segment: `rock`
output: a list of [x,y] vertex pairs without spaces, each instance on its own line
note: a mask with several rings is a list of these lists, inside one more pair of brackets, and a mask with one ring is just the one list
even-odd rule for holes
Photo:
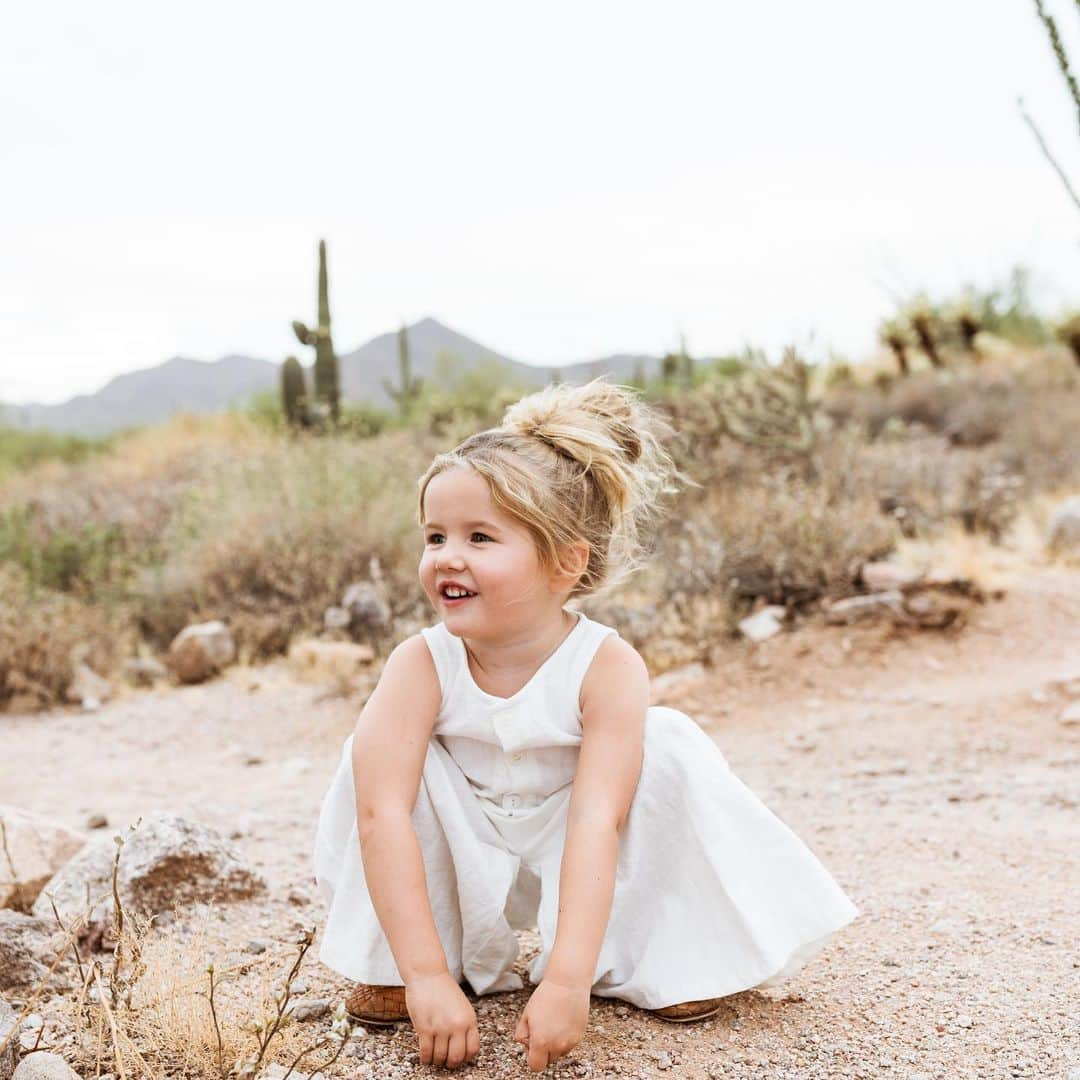
[[919,579],[920,574],[885,561],[876,561],[863,564],[860,573],[861,581],[869,591],[873,593],[887,591],[901,590]]
[[340,606],[332,605],[325,610],[323,619],[324,627],[331,631],[348,629],[351,619],[349,611],[345,608]]
[[290,646],[287,659],[290,666],[301,680],[313,682],[326,682],[336,680],[349,681],[375,659],[375,652],[369,645],[350,642],[323,641],[314,639],[296,641]]
[[671,1068],[674,1062],[670,1053],[666,1051],[654,1052],[654,1058],[657,1064],[658,1069],[665,1071]]
[[320,1071],[310,1075],[296,1070],[288,1071],[286,1066],[274,1063],[268,1066],[259,1075],[259,1080],[284,1080],[287,1074],[289,1080],[326,1080],[325,1074]]
[[826,621],[834,625],[842,625],[886,615],[896,614],[903,615],[903,595],[899,590],[893,589],[860,596],[855,596],[834,601],[824,609]]
[[1080,554],[1080,496],[1074,496],[1065,500],[1055,511],[1051,518],[1047,532],[1047,547],[1052,554]]
[[86,828],[93,829],[104,828],[108,826],[108,820],[106,815],[102,813],[94,813],[88,816],[86,823]]
[[[16,1066],[18,1055],[17,1040],[12,1036],[7,1046],[0,1054],[0,1080],[9,1080]],[[0,1046],[6,1041],[14,1028],[17,1017],[17,1013],[4,999],[0,997]]]
[[81,704],[85,707],[98,707],[112,695],[112,686],[110,682],[92,670],[87,664],[81,662],[74,665],[73,676],[65,691],[65,698],[70,702]]
[[48,920],[6,909],[0,909],[0,991],[12,990],[19,991],[32,989],[46,976],[49,966],[54,958],[52,935],[56,923],[50,915]]
[[1060,716],[1060,722],[1066,726],[1072,726],[1080,724],[1080,701],[1076,701],[1071,703],[1065,707]]
[[330,1001],[322,999],[316,999],[311,1001],[297,1002],[290,1006],[288,1012],[298,1022],[314,1021],[320,1019],[329,1014],[331,1007]]
[[151,687],[157,681],[167,679],[169,670],[159,661],[155,658],[147,656],[129,657],[123,664],[123,673],[128,682],[137,687]]
[[12,1080],[79,1080],[78,1074],[74,1072],[64,1059],[57,1054],[47,1051],[37,1051],[24,1057],[12,1075]]
[[267,944],[264,940],[258,939],[252,939],[246,944],[245,949],[246,952],[257,955],[266,952],[267,948]]
[[[172,909],[175,904],[216,901],[250,896],[265,889],[265,881],[241,862],[226,841],[214,830],[173,813],[159,811],[145,816],[134,832],[126,832],[116,880],[123,904],[131,909],[156,914]],[[44,917],[50,910],[47,894],[51,893],[65,925],[84,912],[87,884],[94,906],[85,936],[110,930],[112,917],[112,870],[117,846],[113,836],[103,836],[89,842],[76,857],[70,860],[47,884],[33,907],[34,914]]]
[[350,585],[345,591],[341,605],[349,614],[349,632],[354,638],[363,639],[379,636],[388,629],[392,621],[392,612],[375,585],[369,582],[361,582]]
[[688,684],[700,681],[706,677],[705,667],[698,661],[690,664],[667,671],[651,680],[650,687],[650,703],[655,704],[666,694],[683,687]]
[[9,805],[0,805],[0,814],[8,855],[18,878],[13,880],[7,856],[0,858],[0,907],[28,911],[49,879],[85,845],[86,837],[57,822]]
[[737,625],[742,634],[754,643],[760,643],[770,638],[781,631],[782,627],[781,620],[786,614],[786,608],[779,605],[769,605],[752,615],[741,620]]
[[311,902],[311,898],[306,894],[296,889],[292,889],[289,893],[287,897],[288,902],[295,906],[308,906]]
[[168,655],[169,666],[180,681],[187,684],[203,682],[232,662],[236,654],[234,642],[226,625],[219,620],[205,623],[189,625],[179,633],[169,646]]

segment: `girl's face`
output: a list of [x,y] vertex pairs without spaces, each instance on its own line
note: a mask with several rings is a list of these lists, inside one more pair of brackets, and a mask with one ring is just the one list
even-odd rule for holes
[[[457,467],[438,474],[429,482],[424,494],[424,551],[419,564],[419,577],[427,597],[455,636],[498,637],[535,625],[536,616],[559,610],[563,602],[557,589],[558,576],[544,572],[532,537],[524,527],[494,506],[485,479],[469,467]],[[451,599],[444,591],[451,581],[473,594],[464,599]]]

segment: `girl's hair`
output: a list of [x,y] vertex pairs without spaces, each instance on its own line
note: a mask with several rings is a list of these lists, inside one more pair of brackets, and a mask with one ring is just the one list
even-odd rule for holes
[[642,401],[633,389],[596,379],[582,386],[551,384],[509,406],[499,427],[475,434],[451,451],[437,455],[419,482],[419,522],[424,524],[424,495],[429,481],[444,471],[465,465],[486,479],[494,504],[527,528],[534,540],[544,568],[569,570],[565,559],[569,545],[582,540],[589,542],[588,565],[569,596],[590,595],[623,581],[643,564],[649,537],[647,527],[659,513],[659,496],[676,491],[675,480],[685,480],[660,442],[674,431],[656,409]]

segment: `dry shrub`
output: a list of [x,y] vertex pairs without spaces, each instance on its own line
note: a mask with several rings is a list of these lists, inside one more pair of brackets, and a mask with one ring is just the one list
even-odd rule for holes
[[81,957],[83,976],[78,991],[62,999],[62,1025],[76,1034],[71,1063],[86,1076],[108,1072],[138,1080],[182,1077],[186,1080],[218,1080],[246,1073],[233,1071],[236,1064],[256,1057],[260,1041],[267,1046],[261,1065],[277,1062],[287,1067],[303,1055],[302,1071],[309,1072],[332,1059],[348,1029],[337,1022],[329,1037],[317,1024],[298,1024],[282,1014],[294,998],[285,992],[297,975],[315,931],[307,931],[289,952],[277,949],[226,968],[215,965],[204,926],[197,926],[188,942],[152,927],[151,919],[125,910],[113,959]]
[[73,653],[78,650],[85,661],[98,670],[107,670],[123,656],[124,629],[108,609],[83,603],[56,591],[35,588],[18,567],[0,562],[0,708],[14,703],[21,711],[61,703],[73,673]]

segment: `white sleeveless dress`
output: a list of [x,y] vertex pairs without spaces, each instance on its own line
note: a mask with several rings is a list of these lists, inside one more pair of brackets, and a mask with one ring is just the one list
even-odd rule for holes
[[[614,897],[591,991],[650,1009],[781,983],[802,967],[831,935],[857,917],[858,909],[803,842],[736,777],[713,740],[684,712],[652,705],[645,715],[643,769],[620,839]],[[581,683],[600,643],[615,630],[578,613],[578,622],[526,685],[507,699],[480,690],[468,669],[464,644],[441,623],[423,630],[442,688],[442,703],[427,753],[412,819],[422,850],[432,911],[452,976],[466,979],[477,994],[518,989],[523,983],[511,969],[519,950],[514,930],[538,927],[543,949],[528,970],[533,984],[542,979],[555,939],[560,869],[570,794],[582,738]],[[350,734],[321,807],[314,850],[315,877],[329,908],[319,951],[320,961],[351,980],[382,985],[403,984],[366,888],[356,823]]]

